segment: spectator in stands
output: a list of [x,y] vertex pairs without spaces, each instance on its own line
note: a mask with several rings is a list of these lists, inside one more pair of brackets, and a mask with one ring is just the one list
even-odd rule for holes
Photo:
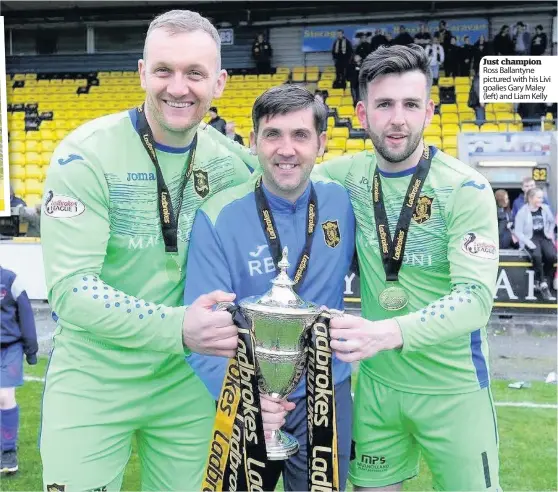
[[509,197],[507,191],[500,189],[495,192],[495,197],[497,205],[497,215],[499,235],[499,247],[502,249],[509,249],[514,247],[517,242],[517,238],[513,234],[513,222],[510,205]]
[[419,32],[415,35],[415,43],[423,47],[424,48],[431,43],[432,38],[430,33],[429,30],[427,23],[421,23]]
[[437,36],[442,47],[446,50],[450,43],[452,34],[450,30],[447,29],[447,25],[445,20],[440,20],[438,29],[433,36]]
[[265,38],[263,33],[259,33],[257,37],[252,46],[252,57],[255,61],[256,67],[258,74],[267,74],[271,73],[271,62],[273,51],[271,45]]
[[545,116],[547,107],[545,103],[519,103],[517,107],[517,112],[520,116],[523,122],[523,131],[541,131],[541,118]]
[[485,39],[484,35],[481,35],[478,41],[474,44],[473,51],[473,70],[474,74],[479,74],[479,68],[482,57],[492,55],[492,50],[490,45]]
[[413,43],[413,37],[407,32],[405,27],[404,25],[400,25],[399,29],[399,33],[395,38],[392,43],[392,45],[408,45]]
[[521,207],[516,216],[514,231],[519,240],[520,248],[525,249],[532,261],[535,273],[535,288],[539,290],[544,298],[548,300],[551,296],[548,283],[554,279],[554,264],[556,260],[556,248],[554,243],[556,222],[554,215],[549,206],[543,203],[544,195],[542,189],[534,187],[528,190],[526,194],[526,204]]
[[494,55],[513,55],[515,50],[513,41],[510,36],[510,30],[508,25],[503,25],[500,30],[498,34],[494,38],[493,43]]
[[362,61],[372,52],[372,46],[368,39],[372,34],[369,32],[362,32],[357,34],[357,38],[358,42],[355,51],[355,60],[358,55]]
[[344,30],[337,30],[337,37],[332,46],[332,55],[336,71],[336,78],[333,84],[333,88],[339,88],[346,89],[346,81],[347,69],[353,55],[353,48],[351,43],[344,35]]
[[234,121],[228,121],[226,124],[226,136],[244,146],[244,142],[242,136],[236,133],[235,129],[235,125]]
[[[328,93],[326,90],[320,90],[316,89],[314,93],[315,98],[319,101],[323,103],[325,107],[328,114],[329,116],[330,109],[326,101],[327,101]],[[323,131],[327,131],[327,120],[326,122],[326,126]]]
[[472,81],[469,93],[468,100],[468,106],[475,111],[476,119],[475,123],[480,126],[484,123],[486,119],[485,110],[485,105],[481,102],[480,97],[480,81],[479,74],[475,73]]
[[360,69],[363,59],[359,55],[355,55],[352,60],[348,67],[347,72],[347,78],[350,84],[352,99],[353,97],[353,106],[355,107],[359,100],[359,79]]
[[372,52],[376,50],[381,46],[387,46],[390,44],[385,36],[380,29],[376,29],[374,35],[371,40],[371,50]]
[[474,47],[470,43],[470,39],[468,35],[465,35],[463,39],[463,46],[461,47],[459,63],[458,68],[458,76],[464,76],[468,77],[470,76],[474,53]]
[[227,133],[226,132],[226,121],[218,115],[218,109],[214,106],[209,109],[210,120],[208,124],[223,134]]
[[531,37],[530,33],[526,29],[524,23],[520,21],[516,24],[515,29],[515,34],[513,40],[514,45],[515,55],[522,56],[529,55],[531,46]]
[[445,51],[445,59],[444,64],[445,76],[450,77],[454,77],[458,75],[458,68],[460,60],[462,56],[461,51],[462,48],[457,45],[457,41],[455,36],[450,37],[450,43]]
[[[523,177],[521,188],[522,192],[514,201],[512,205],[512,217],[514,220],[518,212],[525,204],[525,197],[529,190],[536,188],[536,184],[533,178],[529,176]],[[543,199],[543,204],[549,205],[546,195]]]
[[432,44],[426,47],[426,52],[429,58],[430,62],[430,67],[432,72],[433,82],[434,86],[438,84],[440,65],[444,63],[445,55],[444,50],[437,35],[434,35]]
[[540,56],[544,54],[547,48],[548,42],[547,36],[543,29],[543,25],[537,25],[535,28],[535,33],[531,40],[530,49],[530,55]]
[[10,185],[10,207],[13,208],[19,207],[21,206],[25,207],[27,206],[25,201],[21,198],[16,196],[12,186]]
[[33,365],[37,363],[38,344],[34,317],[32,307],[25,289],[20,280],[13,271],[3,268],[0,264],[0,336],[1,340],[0,359],[0,443],[1,450],[0,463],[0,473],[5,474],[12,474],[18,471],[17,447],[19,424],[19,407],[16,400],[15,388],[23,385],[23,362],[24,354],[28,364]]

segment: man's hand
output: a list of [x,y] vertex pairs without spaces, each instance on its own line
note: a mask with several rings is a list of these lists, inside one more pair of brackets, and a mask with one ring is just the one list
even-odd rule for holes
[[331,347],[339,359],[346,362],[353,362],[369,358],[375,355],[380,351],[393,349],[401,347],[403,343],[402,336],[398,323],[392,319],[373,322],[360,317],[345,314],[343,317],[335,317],[330,321]]
[[232,302],[237,295],[230,293],[226,293],[222,291],[215,291],[199,296],[186,310],[183,323],[183,343],[191,350],[200,354],[221,356],[230,358],[235,356],[238,343],[238,329],[233,323],[231,314],[226,311],[213,311],[214,305],[220,302]]
[[28,365],[36,365],[37,363],[37,357],[36,353],[32,353],[34,354],[26,354],[26,360]]
[[264,432],[267,439],[270,435],[271,431],[280,429],[285,423],[287,413],[295,408],[295,403],[272,397],[269,395],[261,394],[260,399]]

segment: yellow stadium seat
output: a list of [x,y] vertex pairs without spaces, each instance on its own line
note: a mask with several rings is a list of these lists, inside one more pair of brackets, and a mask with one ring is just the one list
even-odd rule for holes
[[483,123],[481,127],[481,132],[499,132],[499,128],[497,124],[493,123]]
[[332,126],[328,126],[326,130],[326,134],[328,141],[332,136],[332,132],[333,128]]
[[443,152],[453,157],[457,158],[457,148],[455,147],[448,147],[443,149]]
[[374,147],[372,141],[369,139],[365,139],[364,146],[365,144],[365,150],[370,150],[370,151],[374,150]]
[[327,105],[331,108],[336,108],[339,106],[341,106],[342,97],[338,96],[331,96],[327,98]]
[[345,138],[337,137],[338,138],[334,137],[328,141],[327,144],[327,149],[329,153],[332,150],[342,150],[344,153],[346,146],[346,140]]
[[276,72],[278,74],[290,74],[290,68],[288,67],[277,67]]
[[341,137],[347,139],[349,136],[349,131],[348,127],[334,127],[332,131],[332,135],[334,138],[339,137]]
[[27,140],[26,143],[26,152],[41,152],[42,148],[42,142],[39,140]]
[[346,152],[350,151],[359,152],[364,150],[364,140],[362,139],[355,139],[349,138],[346,142]]
[[325,80],[332,81],[332,83],[335,79],[335,74],[333,73],[322,73],[320,80]]
[[439,87],[437,86],[432,86],[431,89],[430,94],[433,95],[439,95]]
[[352,96],[344,96],[342,99],[342,105],[345,106],[353,106],[353,100]]
[[27,131],[26,134],[26,142],[32,141],[33,140],[40,141],[41,139],[41,137],[39,131],[35,130],[31,131]]
[[468,96],[470,91],[470,86],[466,85],[457,85],[455,88],[456,97],[457,96],[464,94],[466,94],[468,98]]
[[441,148],[442,144],[442,141],[440,137],[430,136],[426,137],[425,135],[424,140],[427,145],[432,145],[438,148]]
[[343,155],[344,153],[344,151],[340,149],[331,149],[333,150],[328,150],[328,152],[324,153],[323,160],[324,161],[328,160],[334,157],[338,157]]
[[435,94],[432,94],[431,96],[432,102],[433,100],[434,105],[438,106],[440,103],[439,95]]
[[39,166],[41,165],[42,160],[41,156],[39,152],[31,152],[27,151],[25,154],[26,160],[26,166],[34,165]]
[[281,73],[275,73],[277,74],[273,74],[271,78],[271,81],[277,83],[282,83],[287,81],[288,79],[289,74]]
[[460,103],[464,103],[467,104],[469,97],[468,91],[463,93],[457,93],[456,96],[456,101],[458,105],[458,111],[459,109],[459,105]]
[[[336,89],[331,89],[329,92],[329,96],[343,96],[344,94],[344,90],[340,88],[334,88]],[[329,99],[328,100],[329,102]]]
[[362,126],[358,117],[356,115],[352,117],[351,122],[353,128],[362,128]]
[[457,123],[459,122],[459,118],[457,113],[442,113],[441,118],[442,125],[444,125],[448,123]]
[[462,124],[461,125],[461,131],[466,132],[478,132],[479,130],[479,126],[473,123],[464,123]]
[[440,126],[435,124],[430,124],[424,131],[424,136],[441,137],[442,133],[442,130]]
[[62,119],[56,119],[55,122],[55,127],[57,130],[60,129],[68,130],[70,128],[68,122],[68,120]]
[[449,87],[454,86],[454,81],[453,77],[440,77],[438,81],[438,85],[441,87]]
[[18,165],[23,166],[26,164],[26,158],[24,153],[22,152],[15,152],[9,154],[9,162],[10,166],[14,165]]
[[475,112],[471,109],[467,110],[469,111],[461,111],[459,112],[459,116],[460,122],[465,123],[469,122],[470,123],[474,122],[476,121],[476,117]]
[[323,72],[328,73],[335,73],[335,67],[331,65],[330,65],[323,68]]
[[442,104],[440,110],[441,114],[453,113],[457,113],[458,111],[458,109],[457,104]]
[[505,121],[514,121],[514,113],[510,112],[500,112],[500,111],[495,113],[496,119],[498,122]]
[[305,73],[303,72],[293,72],[292,77],[292,81],[295,82],[304,82],[305,80]]
[[26,189],[24,180],[15,178],[14,179],[12,175],[10,177],[10,182],[16,196],[24,196],[26,193]]
[[496,112],[513,112],[513,104],[511,103],[493,103],[493,111]]
[[[41,190],[40,188],[39,193],[27,193],[25,196],[25,200],[28,206],[33,207],[38,204],[42,204],[42,188]],[[32,189],[35,189],[34,185]]]
[[319,73],[317,72],[309,72],[311,73],[306,73],[306,82],[313,83],[317,82],[319,78]]
[[248,74],[244,76],[244,80],[247,81],[257,81],[258,79],[258,75],[252,74]]
[[306,70],[307,69],[303,66],[294,66],[292,70],[293,73],[300,73],[300,72],[304,73]]
[[26,168],[24,165],[14,164],[10,161],[9,171],[10,175],[10,179],[25,179],[26,175]]
[[43,178],[43,172],[40,166],[41,165],[33,164],[27,164],[25,169],[26,173],[26,177],[27,179],[31,178],[33,179],[42,180]]
[[10,140],[8,145],[10,154],[11,153],[21,152],[25,152],[26,148],[26,146],[25,141],[17,140]]
[[9,130],[12,132],[17,131],[25,131],[25,124],[23,120],[14,120],[10,126]]
[[25,181],[27,194],[36,194],[40,195],[42,194],[43,186],[42,182],[38,179],[26,179]]
[[455,135],[444,135],[443,138],[443,148],[450,147],[457,147],[457,136]]
[[272,78],[271,74],[262,74],[258,75],[258,80],[263,81],[268,81],[272,80]]
[[340,118],[351,118],[354,114],[354,110],[353,106],[342,106],[337,109],[337,112]]
[[436,125],[440,125],[441,123],[441,118],[439,114],[434,114],[431,121],[431,124]]
[[332,88],[333,80],[323,80],[323,79],[319,81],[317,87],[321,90],[328,90]]
[[43,151],[41,154],[41,161],[42,166],[49,166],[53,151]]
[[450,123],[449,123],[442,126],[442,135],[445,136],[449,136],[456,135],[459,133],[460,129],[458,124]]
[[471,83],[471,81],[469,77],[465,76],[459,76],[454,78],[456,88],[457,86],[470,85]]

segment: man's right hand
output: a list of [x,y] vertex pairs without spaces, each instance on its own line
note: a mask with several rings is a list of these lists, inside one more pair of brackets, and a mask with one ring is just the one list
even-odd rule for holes
[[269,395],[261,394],[260,399],[262,414],[263,427],[266,438],[270,436],[271,431],[280,429],[285,424],[287,413],[295,408],[295,403],[272,397]]
[[214,305],[221,302],[232,302],[237,296],[233,293],[228,293],[221,291],[215,291],[199,296],[186,310],[183,323],[183,344],[194,352],[207,355],[215,355],[230,358],[235,356],[238,344],[238,330],[232,319],[231,313],[224,311],[213,311]]

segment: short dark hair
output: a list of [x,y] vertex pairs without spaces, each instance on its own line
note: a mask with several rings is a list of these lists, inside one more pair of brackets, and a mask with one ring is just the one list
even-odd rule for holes
[[327,119],[327,110],[324,104],[315,98],[314,94],[301,86],[290,84],[282,84],[284,85],[275,86],[267,90],[256,99],[252,111],[252,118],[254,131],[257,136],[259,128],[260,121],[263,117],[270,116],[284,115],[296,111],[308,108],[312,108],[314,117],[314,122],[317,133],[319,134],[325,131]]
[[209,111],[218,114],[218,110],[217,107],[213,106],[209,108]]
[[359,76],[359,87],[361,100],[366,101],[368,90],[368,84],[378,77],[390,74],[402,74],[408,72],[417,70],[425,75],[427,83],[427,94],[429,94],[432,84],[432,74],[430,66],[430,62],[425,50],[420,46],[416,44],[407,45],[383,46],[379,48],[367,57],[362,63]]
[[540,25],[538,25],[534,28],[537,30],[541,30],[541,31],[543,30],[543,26],[539,24]]

